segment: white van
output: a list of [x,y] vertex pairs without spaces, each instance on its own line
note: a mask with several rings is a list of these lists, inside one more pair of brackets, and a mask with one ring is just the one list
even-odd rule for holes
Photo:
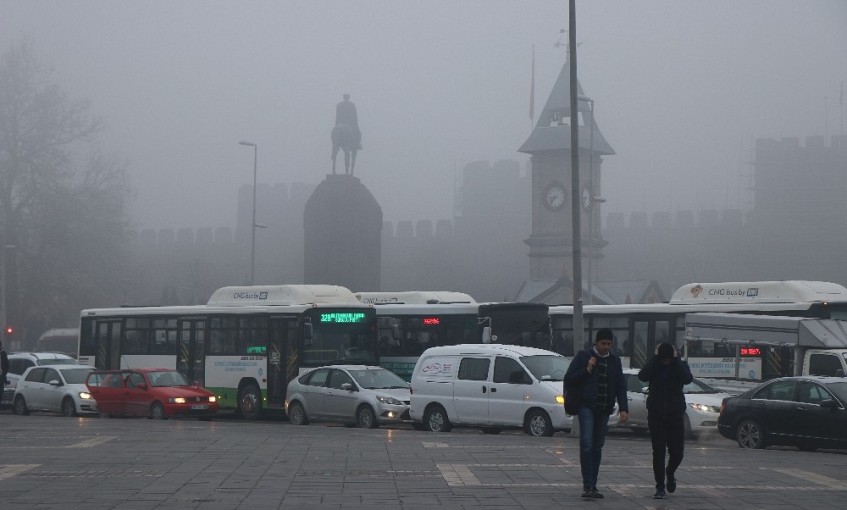
[[464,344],[429,348],[420,357],[413,371],[410,415],[417,428],[439,432],[449,431],[453,425],[478,426],[486,433],[498,433],[504,428],[521,428],[528,434],[534,436],[551,436],[556,430],[570,430],[572,420],[564,412],[563,381],[569,363],[568,359],[556,353],[536,348],[507,345],[477,344]]

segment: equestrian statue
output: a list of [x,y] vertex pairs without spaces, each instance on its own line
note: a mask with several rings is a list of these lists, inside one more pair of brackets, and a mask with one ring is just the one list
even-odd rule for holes
[[336,107],[336,122],[331,135],[332,143],[333,147],[331,155],[333,175],[336,175],[336,157],[340,148],[344,153],[345,173],[352,176],[355,164],[357,151],[362,149],[361,140],[361,133],[358,126],[357,111],[354,103],[349,100],[349,94],[343,94],[343,101],[338,103]]

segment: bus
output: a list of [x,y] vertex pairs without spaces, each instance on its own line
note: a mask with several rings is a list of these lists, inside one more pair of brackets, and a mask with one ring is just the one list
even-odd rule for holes
[[[667,303],[609,305],[588,305],[583,308],[585,345],[575,346],[573,338],[573,306],[550,306],[553,350],[568,357],[591,344],[598,328],[609,328],[613,331],[618,351],[626,367],[641,368],[661,341],[673,343],[687,358],[695,377],[728,377],[736,372],[735,363],[740,356],[753,367],[757,364],[762,368],[754,374],[756,379],[774,377],[785,372],[786,358],[792,354],[777,346],[741,350],[722,342],[693,340],[686,341],[686,314],[700,312],[753,314],[847,320],[847,287],[825,281],[783,281],[704,283],[691,283],[678,288]],[[697,370],[699,366],[708,367],[708,370]]]
[[37,352],[51,352],[64,354],[76,358],[79,340],[79,328],[53,328],[44,332],[37,340],[35,350]]
[[347,288],[327,285],[227,286],[215,291],[205,305],[86,309],[81,312],[78,360],[100,369],[167,368],[180,370],[191,380],[216,393],[221,409],[233,409],[246,419],[257,419],[264,409],[283,409],[287,384],[305,369],[335,363],[376,364],[377,358],[376,314],[373,306],[361,304]]
[[466,294],[454,292],[443,292],[409,291],[405,292],[361,292],[356,295],[364,303],[371,303],[375,307],[378,324],[380,365],[409,381],[418,358],[427,348],[435,346],[475,343],[494,343],[535,347],[549,350],[550,344],[549,308],[546,304],[505,302],[487,303],[478,303]]

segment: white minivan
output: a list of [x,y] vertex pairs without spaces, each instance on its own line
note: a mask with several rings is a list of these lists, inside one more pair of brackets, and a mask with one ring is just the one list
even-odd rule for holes
[[554,352],[528,347],[491,344],[464,344],[429,348],[420,357],[414,369],[411,380],[411,404],[410,415],[417,428],[439,432],[449,431],[454,425],[481,427],[485,433],[498,433],[504,428],[521,428],[528,434],[534,436],[551,436],[555,431],[571,429],[571,418],[564,412],[563,381],[569,363],[568,359]]

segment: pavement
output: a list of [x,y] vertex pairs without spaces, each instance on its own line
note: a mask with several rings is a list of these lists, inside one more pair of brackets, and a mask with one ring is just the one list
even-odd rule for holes
[[605,499],[582,500],[577,438],[558,433],[551,438],[532,438],[514,430],[491,436],[469,428],[438,434],[405,427],[365,430],[333,425],[293,426],[278,418],[248,423],[225,415],[211,422],[188,420],[109,419],[94,417],[67,418],[48,414],[16,416],[4,409],[0,414],[0,509],[65,509],[351,509],[410,510],[455,509],[549,509],[553,508],[626,509],[843,509],[847,498],[847,451],[804,452],[793,449],[742,450],[731,441],[718,437],[688,442],[676,492],[664,500],[654,500],[649,438],[627,432],[614,432],[607,438],[598,486]]

